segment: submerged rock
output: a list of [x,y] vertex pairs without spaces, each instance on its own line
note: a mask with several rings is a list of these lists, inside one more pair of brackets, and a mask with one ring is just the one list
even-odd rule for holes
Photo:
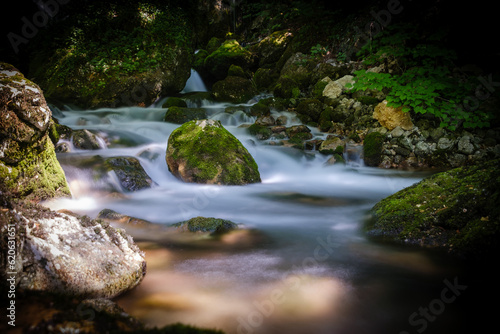
[[372,208],[373,217],[367,225],[368,234],[380,237],[393,241],[443,249],[456,254],[472,258],[478,258],[499,253],[498,240],[500,233],[500,210],[498,204],[500,200],[500,172],[498,168],[500,160],[496,159],[485,163],[467,167],[461,167],[433,175],[412,186],[402,190],[382,200]]
[[[69,296],[75,296],[95,298],[112,298],[134,287],[142,281],[146,271],[146,263],[143,255],[130,236],[120,229],[116,229],[101,221],[54,212],[35,204],[11,202],[3,197],[8,206],[0,211],[0,228],[1,232],[0,247],[2,252],[0,273],[3,283],[7,272],[16,272],[16,282],[18,290],[27,291],[41,291]],[[17,255],[15,264],[7,263],[7,248],[11,246],[11,242],[15,244]],[[7,231],[16,231],[13,240],[7,240]]]
[[260,182],[258,167],[253,158],[241,143],[217,121],[211,120],[200,120],[187,122],[172,132],[169,138],[166,155],[166,160],[169,170],[177,177],[186,182],[231,185],[239,185]]
[[174,224],[171,226],[177,227],[181,229],[185,229],[190,232],[210,232],[213,234],[220,234],[225,233],[238,228],[237,224],[228,220],[210,217],[210,218],[198,216],[185,221]]
[[69,196],[70,192],[64,173],[56,158],[53,142],[50,137],[51,112],[38,85],[28,80],[14,67],[5,63],[0,63],[0,177],[7,190],[19,197],[35,200],[42,200],[56,197]]
[[113,157],[105,160],[104,165],[110,170],[114,171],[121,185],[125,190],[130,191],[136,191],[149,188],[155,183],[153,181],[145,171],[138,160],[133,157]]

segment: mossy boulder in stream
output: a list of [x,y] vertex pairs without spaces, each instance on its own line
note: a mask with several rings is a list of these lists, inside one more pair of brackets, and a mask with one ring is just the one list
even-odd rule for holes
[[165,114],[164,121],[177,124],[182,124],[189,121],[193,120],[204,119],[207,117],[206,110],[202,108],[187,108],[175,106],[171,106]]
[[500,234],[500,172],[498,168],[500,160],[496,159],[483,164],[466,167],[462,167],[439,173],[425,179],[382,200],[372,208],[373,217],[367,225],[368,234],[399,242],[441,248],[466,257],[477,258],[497,254],[499,249],[498,242]]
[[51,112],[38,85],[28,80],[14,67],[5,63],[0,63],[0,178],[6,190],[19,197],[37,201],[57,197],[65,197],[71,195],[63,171],[56,158],[53,142],[50,137],[51,119]]
[[363,153],[364,161],[367,166],[378,166],[382,160],[382,148],[385,137],[386,136],[376,131],[368,134],[365,138],[363,144]]
[[221,218],[204,217],[198,216],[185,221],[174,224],[171,226],[177,227],[181,229],[185,229],[190,232],[210,232],[213,234],[220,234],[225,233],[238,228],[237,224],[228,220],[220,219]]
[[224,41],[220,46],[205,59],[204,63],[204,67],[207,73],[216,80],[222,80],[228,75],[228,71],[231,65],[237,65],[244,69],[249,69],[253,67],[255,60],[254,54],[242,47],[235,39]]
[[172,174],[186,182],[211,184],[238,185],[260,182],[258,167],[253,158],[241,143],[217,121],[211,120],[194,120],[184,124],[172,132],[169,138],[166,155],[166,162]]

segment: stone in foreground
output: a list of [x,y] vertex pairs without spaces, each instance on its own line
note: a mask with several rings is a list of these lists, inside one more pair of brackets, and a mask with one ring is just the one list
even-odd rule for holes
[[[93,298],[112,298],[138,285],[142,280],[146,271],[146,263],[143,254],[128,234],[123,230],[111,227],[103,221],[54,212],[35,204],[24,203],[18,204],[10,203],[4,199],[0,201],[0,230],[2,237],[0,241],[0,251],[7,256],[7,248],[15,244],[17,255],[15,263],[10,264],[6,257],[0,255],[0,277],[4,278],[8,272],[16,272],[16,280],[17,288],[24,291],[38,291],[70,296]],[[17,232],[12,240],[7,241],[7,231]]]
[[166,155],[166,161],[169,169],[174,176],[186,182],[208,184],[231,185],[241,185],[260,182],[260,176],[256,162],[239,140],[223,127],[217,120],[194,120],[184,124],[172,132],[169,138]]

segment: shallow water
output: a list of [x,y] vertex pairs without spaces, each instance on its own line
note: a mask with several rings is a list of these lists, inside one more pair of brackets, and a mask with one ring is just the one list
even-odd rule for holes
[[[162,122],[165,109],[137,107],[88,111],[64,111],[60,123],[76,129],[84,128],[100,133],[108,142],[108,148],[94,151],[75,151],[58,155],[71,187],[73,199],[47,203],[52,209],[66,209],[93,217],[106,208],[164,226],[198,216],[215,217],[231,220],[242,225],[242,231],[218,238],[196,235],[189,238],[180,238],[155,230],[129,230],[147,255],[148,273],[139,287],[116,300],[123,308],[149,325],[159,326],[179,322],[205,327],[221,329],[229,333],[345,333],[456,332],[462,326],[463,312],[460,303],[433,304],[434,318],[418,314],[410,321],[411,315],[440,296],[446,280],[453,281],[459,271],[446,257],[420,250],[379,244],[367,239],[362,228],[371,207],[379,200],[422,179],[426,174],[404,171],[391,171],[347,165],[325,166],[328,157],[316,153],[260,143],[248,134],[240,124],[254,120],[243,114],[226,114],[223,109],[229,104],[206,104],[210,117],[218,120],[243,143],[257,161],[263,183],[244,186],[215,186],[183,183],[171,175],[165,163],[165,154],[168,136],[179,125]],[[85,161],[98,155],[103,157],[118,156],[135,156],[155,183],[153,188],[133,193],[124,193],[112,174],[100,175]],[[312,129],[318,137],[324,138],[324,134]],[[446,306],[446,312],[437,307]]]

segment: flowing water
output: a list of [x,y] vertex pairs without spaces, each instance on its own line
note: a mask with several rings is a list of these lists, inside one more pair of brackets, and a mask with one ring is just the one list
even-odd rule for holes
[[[179,322],[205,327],[222,329],[228,333],[347,333],[453,332],[462,325],[460,303],[431,303],[434,311],[428,317],[418,314],[409,320],[410,316],[439,297],[442,290],[457,277],[457,270],[446,258],[420,250],[386,245],[370,241],[362,231],[369,209],[379,200],[420,180],[425,175],[415,172],[389,171],[365,167],[354,157],[355,164],[326,166],[327,157],[312,151],[302,151],[255,140],[241,125],[255,120],[242,112],[230,114],[223,111],[229,105],[203,102],[211,118],[217,119],[244,144],[259,166],[262,183],[243,186],[215,186],[183,183],[171,175],[165,162],[165,152],[169,135],[179,125],[162,122],[166,110],[155,107],[63,111],[59,122],[75,129],[88,129],[106,138],[107,148],[93,151],[74,151],[58,155],[71,187],[73,198],[46,204],[55,209],[66,209],[93,217],[106,208],[164,226],[198,216],[225,218],[242,225],[242,231],[215,238],[195,234],[192,238],[179,238],[155,229],[130,230],[135,239],[146,252],[148,272],[143,282],[134,290],[116,300],[123,308],[149,325],[158,326]],[[89,162],[95,156],[132,156],[138,159],[155,184],[152,188],[132,193],[123,192],[112,174],[99,175]],[[275,115],[289,115],[289,125],[298,124],[289,113],[273,111]],[[315,129],[311,130],[318,138],[325,137]]]

